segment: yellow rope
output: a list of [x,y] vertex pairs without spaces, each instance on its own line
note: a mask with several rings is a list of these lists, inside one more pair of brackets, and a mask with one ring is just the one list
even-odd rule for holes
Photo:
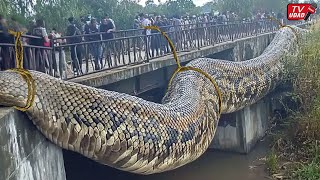
[[280,27],[280,29],[283,28],[288,27],[286,28],[290,28],[295,35],[297,39],[298,43],[299,38],[297,37],[299,37],[298,34],[294,28],[288,25],[285,25],[281,22],[279,22],[281,21],[271,16],[266,17],[278,23]]
[[280,27],[280,29],[284,27],[285,26],[281,21],[277,19],[272,16],[270,16],[266,17],[278,23]]
[[15,32],[11,30],[9,30],[9,33],[14,36],[15,36],[16,40],[15,42],[16,60],[16,68],[12,69],[9,69],[9,71],[15,72],[20,74],[27,83],[28,90],[27,101],[25,107],[19,107],[15,106],[13,107],[21,111],[27,111],[33,105],[35,96],[35,91],[36,91],[35,87],[35,83],[33,78],[29,71],[25,70],[23,67],[23,47],[21,39],[22,32]]
[[295,35],[296,39],[297,37],[297,42],[299,42],[299,37],[297,31],[292,27],[288,25],[284,25],[282,28],[286,27],[292,30],[292,31]]
[[143,28],[148,29],[156,30],[159,32],[165,37],[169,44],[174,56],[174,58],[178,67],[177,68],[170,79],[168,84],[168,88],[169,88],[171,84],[173,79],[178,72],[184,72],[182,71],[192,70],[198,72],[203,75],[211,81],[215,88],[217,92],[219,100],[219,115],[221,114],[222,108],[222,95],[220,90],[216,82],[210,75],[198,68],[188,66],[182,67],[178,58],[176,50],[172,42],[165,32],[161,31],[158,26],[146,26]]

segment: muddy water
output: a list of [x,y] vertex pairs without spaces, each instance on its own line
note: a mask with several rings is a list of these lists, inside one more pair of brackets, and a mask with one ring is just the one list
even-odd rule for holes
[[259,142],[253,151],[246,155],[235,153],[231,153],[212,150],[209,150],[197,160],[187,165],[172,171],[146,176],[138,175],[120,171],[106,166],[101,165],[77,154],[65,151],[64,153],[66,173],[67,175],[67,180],[108,180],[106,179],[115,180],[125,179],[136,180],[262,180],[269,179],[262,161],[258,159],[264,158],[268,149],[267,142]]
[[[117,170],[97,163],[70,151],[64,151],[65,167],[66,168],[67,180],[117,180],[121,179],[140,180],[262,180],[269,179],[265,170],[264,162],[260,160],[266,156],[268,149],[268,141],[260,141],[250,153],[246,155],[237,153],[223,152],[210,149],[197,160],[189,164],[172,171],[146,176],[138,175]],[[141,97],[150,101],[159,102],[163,96],[163,90],[158,90],[151,93],[142,95]]]
[[259,160],[265,157],[267,150],[267,143],[263,142],[259,143],[253,151],[247,155],[210,150],[210,149],[201,157],[199,159],[192,163],[173,171],[161,174],[153,175],[147,178],[140,178],[142,179],[146,179],[161,180],[159,179],[175,180],[179,179],[184,180],[244,180],[261,180],[268,179],[266,174],[264,164],[263,166],[263,161]]

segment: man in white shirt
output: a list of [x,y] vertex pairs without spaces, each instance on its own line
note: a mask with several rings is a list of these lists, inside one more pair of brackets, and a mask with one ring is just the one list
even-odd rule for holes
[[[65,52],[63,48],[61,47],[57,48],[56,48],[54,53],[55,53],[56,66],[55,71],[55,76],[60,78],[65,79],[66,77],[66,63]],[[56,30],[57,29],[53,28],[50,35],[52,39],[59,38],[61,37],[61,34],[56,32]],[[64,39],[57,39],[55,43],[55,46],[59,46],[61,42],[62,44],[66,42],[66,40]]]
[[[151,30],[149,29],[144,29],[143,31],[143,35],[147,35],[148,36],[144,38],[144,42],[145,41],[147,46],[149,47],[147,48],[148,47],[143,48],[146,50],[147,49],[151,50],[150,49],[151,41],[151,37],[148,35],[151,35]],[[148,26],[152,25],[150,20],[146,18],[146,15],[142,13],[140,13],[139,16],[141,27],[142,28],[146,26]],[[147,53],[149,57],[150,55],[151,57],[150,51]]]
[[[149,26],[151,25],[151,22],[148,18],[147,20],[146,16],[142,13],[139,14],[140,22],[142,27]],[[144,31],[144,35],[151,35],[151,31],[152,30],[148,29]]]

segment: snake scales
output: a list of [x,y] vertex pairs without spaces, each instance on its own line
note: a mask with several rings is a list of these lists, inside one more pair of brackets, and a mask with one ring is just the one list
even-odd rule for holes
[[[218,107],[218,97],[217,92],[212,83],[200,73],[192,71],[181,72],[174,78],[170,87],[161,104],[150,102],[140,98],[121,93],[98,89],[74,83],[62,81],[40,72],[30,71],[36,83],[36,90],[35,103],[27,112],[28,116],[42,133],[52,142],[63,148],[75,151],[91,159],[115,168],[139,174],[149,174],[162,172],[174,169],[193,161],[205,152],[212,140],[219,120]],[[191,61],[188,66],[199,68],[207,73],[215,79],[222,94],[222,113],[229,113],[240,109],[255,102],[263,97],[281,81],[283,65],[280,60],[293,44],[296,38],[292,30],[288,28],[282,28],[276,34],[272,42],[259,57],[243,62],[233,62],[203,58]],[[5,71],[0,73],[0,105],[9,106],[25,106],[27,95],[27,85],[25,81],[18,73]]]

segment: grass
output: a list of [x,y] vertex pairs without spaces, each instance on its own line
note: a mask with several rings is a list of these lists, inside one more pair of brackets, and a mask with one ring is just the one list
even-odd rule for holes
[[315,149],[313,153],[314,155],[314,156],[311,162],[301,166],[295,173],[294,177],[298,178],[296,179],[307,180],[319,180],[320,178],[320,152],[319,150],[320,146],[317,145],[313,148]]
[[266,160],[266,164],[270,172],[271,173],[273,174],[277,172],[278,168],[278,158],[276,153],[272,151],[271,153],[267,155]]
[[320,164],[319,160],[315,159],[311,162],[312,163],[303,166],[298,170],[296,172],[295,177],[300,180],[319,180],[320,178]]
[[286,110],[292,115],[281,122],[280,126],[285,127],[274,133],[272,148],[272,153],[267,156],[266,162],[271,174],[284,174],[287,179],[312,180],[320,180],[320,94],[320,23],[318,22],[310,28],[312,31],[301,42],[296,54],[291,55],[286,58],[286,73],[288,78],[287,81],[291,83],[293,88],[292,97],[295,101],[299,101],[301,105],[298,110],[290,111],[290,108]]

